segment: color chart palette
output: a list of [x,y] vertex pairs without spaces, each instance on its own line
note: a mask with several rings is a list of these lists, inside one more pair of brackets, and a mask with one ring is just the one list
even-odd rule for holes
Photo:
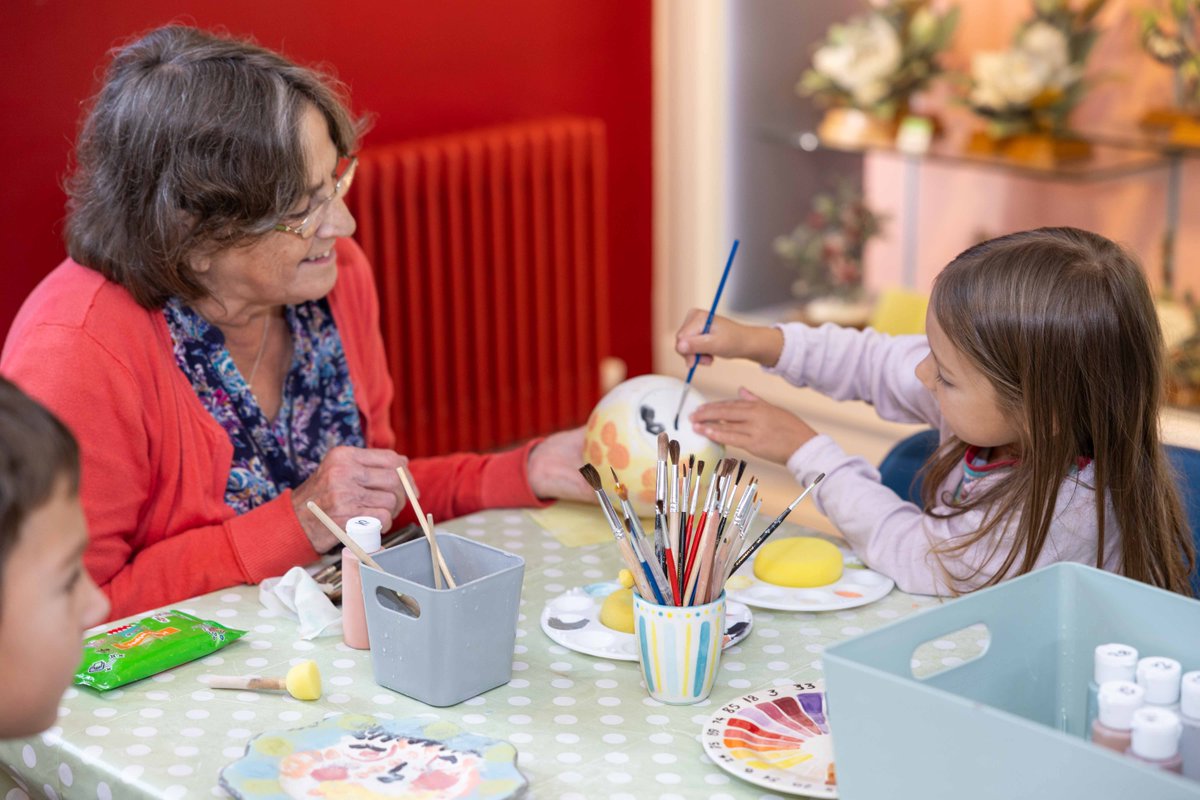
[[702,729],[701,738],[703,749],[715,763],[739,778],[777,792],[825,798],[837,798],[837,791],[832,748],[822,682],[768,688],[746,695],[723,706]]

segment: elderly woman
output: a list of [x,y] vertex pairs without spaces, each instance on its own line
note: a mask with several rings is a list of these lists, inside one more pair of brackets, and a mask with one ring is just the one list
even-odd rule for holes
[[[242,582],[257,582],[328,551],[337,542],[304,507],[313,499],[340,523],[360,513],[392,522],[407,505],[396,470],[403,463],[387,415],[393,396],[378,326],[378,305],[369,265],[351,237],[356,224],[342,199],[354,176],[357,127],[330,80],[259,47],[182,26],[156,30],[118,51],[79,137],[75,172],[69,181],[68,258],[33,291],[14,322],[0,362],[0,369],[61,416],[82,442],[82,497],[92,536],[85,563],[112,600],[112,616],[122,616]],[[410,462],[426,510],[444,519],[487,507],[534,505],[542,498],[591,496],[576,472],[583,434],[575,430],[499,455],[463,454]]]

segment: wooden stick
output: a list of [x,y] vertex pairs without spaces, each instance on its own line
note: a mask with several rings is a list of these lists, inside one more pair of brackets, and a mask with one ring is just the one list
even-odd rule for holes
[[289,669],[286,677],[240,676],[226,676],[206,675],[201,677],[201,681],[214,688],[225,689],[246,689],[250,690],[287,691],[293,698],[309,701],[319,699],[322,693],[320,672],[315,662],[309,660],[300,662]]
[[445,569],[445,579],[451,588],[458,588],[448,569],[438,547],[434,531],[420,504],[417,493],[404,468],[397,467],[397,472],[416,514],[418,520],[429,542],[432,567],[435,581],[435,588],[441,589],[442,570]]
[[387,572],[365,551],[331,518],[313,501],[307,501],[306,506],[325,526],[337,538],[356,555],[360,561],[382,572]]
[[[439,565],[451,588],[457,588],[457,585],[444,558],[439,545],[437,548],[437,557]],[[431,532],[434,530],[434,520],[432,514],[426,514],[428,523],[428,527]]]
[[[715,544],[713,540],[718,526],[717,518],[715,514],[709,516],[703,529],[698,547],[697,561],[687,583],[686,598],[691,598],[694,590],[697,605],[702,605],[707,602],[705,598],[708,584],[711,579],[712,561]],[[689,602],[685,599],[685,606]]]
[[[313,501],[307,501],[306,506],[342,544],[351,550],[360,562],[388,575],[388,573],[367,553]],[[420,607],[412,598],[399,592],[395,592],[397,597],[409,610],[415,616],[420,616]]]
[[286,679],[277,677],[245,676],[231,676],[203,675],[200,681],[213,688],[228,689],[261,690],[286,691]]

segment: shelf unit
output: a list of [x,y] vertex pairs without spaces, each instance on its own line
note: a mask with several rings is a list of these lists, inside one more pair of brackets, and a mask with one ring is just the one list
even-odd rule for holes
[[[1004,156],[972,152],[968,147],[969,131],[965,129],[948,129],[933,141],[928,151],[921,153],[904,152],[893,146],[854,147],[824,140],[813,131],[801,131],[765,126],[760,130],[763,138],[802,152],[872,153],[900,159],[903,164],[901,237],[902,247],[902,283],[907,289],[916,287],[919,233],[916,210],[920,203],[922,162],[998,171],[1033,180],[1080,184],[1124,179],[1177,168],[1178,155],[1153,146],[1150,141],[1140,142],[1091,139],[1093,151],[1090,157],[1044,164],[1012,159]],[[1167,206],[1167,235],[1170,239],[1178,221],[1178,190],[1176,186],[1174,205],[1168,191]]]
[[[915,209],[920,191],[920,164],[924,161],[974,168],[997,170],[1039,180],[1086,184],[1132,178],[1166,169],[1176,175],[1183,154],[1147,139],[1129,140],[1093,138],[1093,155],[1088,159],[1040,165],[966,151],[964,137],[951,134],[941,137],[929,152],[917,155],[888,148],[855,149],[822,141],[816,134],[767,127],[761,130],[766,139],[807,152],[881,152],[904,160],[904,206]],[[711,397],[732,396],[742,385],[767,400],[795,412],[821,433],[830,434],[848,453],[859,455],[876,465],[897,441],[925,427],[920,425],[901,425],[880,420],[869,405],[860,402],[839,403],[808,389],[795,389],[751,364],[723,364],[720,371],[698,373],[697,387]],[[747,459],[754,474],[759,476],[765,499],[764,513],[780,509],[798,493],[793,479],[783,467],[763,462],[736,450],[733,454]],[[1200,449],[1200,413],[1171,407],[1163,413],[1164,439],[1171,443]],[[914,285],[918,235],[914,214],[905,214],[903,229],[904,276],[906,286]],[[746,323],[767,324],[783,321],[782,307],[730,315]],[[798,523],[835,533],[831,525],[811,506],[796,511]],[[1178,222],[1178,196],[1168,193],[1166,249]]]

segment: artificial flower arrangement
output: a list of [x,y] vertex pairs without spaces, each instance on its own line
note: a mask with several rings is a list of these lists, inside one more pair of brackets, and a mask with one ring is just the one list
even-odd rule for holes
[[831,27],[824,41],[814,53],[811,68],[804,73],[796,87],[798,93],[834,110],[851,109],[867,114],[874,120],[895,126],[907,112],[912,95],[923,89],[943,71],[938,58],[948,45],[957,23],[958,7],[939,14],[930,8],[928,0],[872,0],[872,6],[867,13]]
[[1004,51],[975,53],[972,58],[968,104],[974,112],[986,120],[987,135],[997,140],[1020,135],[1039,134],[1061,137],[1067,132],[1068,117],[1084,96],[1088,85],[1084,72],[1087,59],[1099,33],[1094,20],[1107,0],[1087,0],[1073,8],[1070,0],[1034,0],[1032,17],[1017,30],[1012,47]]
[[1194,145],[1200,144],[1200,43],[1198,39],[1198,22],[1200,18],[1200,0],[1170,0],[1168,11],[1143,10],[1140,15],[1140,39],[1143,48],[1153,59],[1173,69],[1175,80],[1175,107],[1170,109],[1153,109],[1143,117],[1142,124],[1148,127],[1169,129],[1172,139]]
[[818,194],[813,200],[813,209],[806,219],[789,234],[775,238],[774,249],[777,255],[797,271],[798,275],[792,285],[793,295],[803,301],[832,298],[846,304],[857,304],[863,300],[863,257],[867,243],[882,232],[884,217],[868,208],[860,191],[848,181],[842,181],[831,191]]

